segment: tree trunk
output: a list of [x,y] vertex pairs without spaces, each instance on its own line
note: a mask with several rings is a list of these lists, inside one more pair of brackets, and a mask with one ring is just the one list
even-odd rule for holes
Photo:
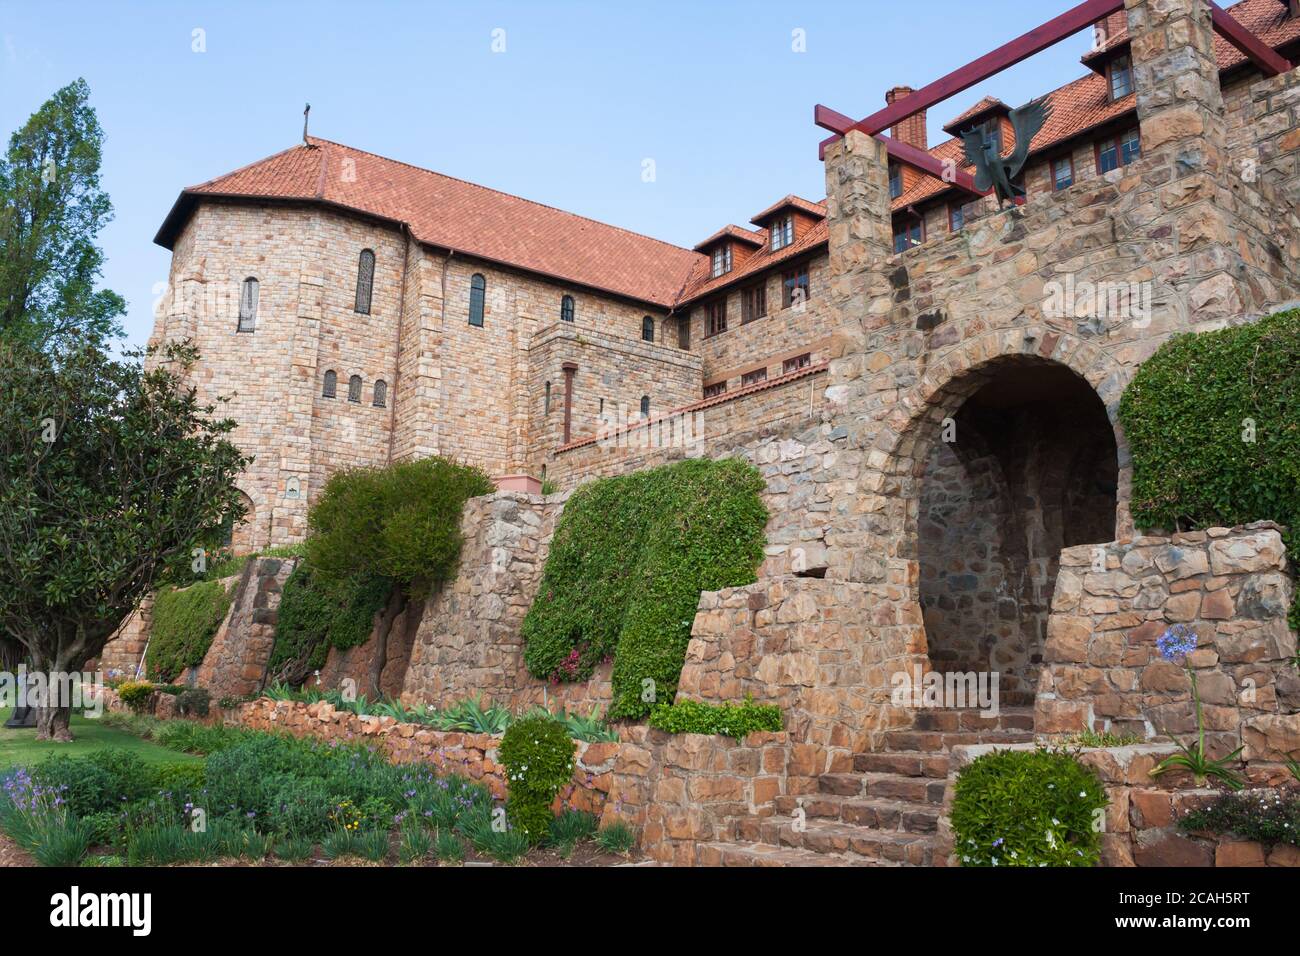
[[47,706],[43,705],[36,708],[37,718],[37,730],[36,739],[42,741],[69,742],[73,740],[69,725],[70,721],[71,709],[70,705],[65,704],[61,706]]
[[372,656],[369,694],[372,699],[381,699],[383,695],[381,687],[382,674],[387,664],[387,647],[393,624],[398,615],[405,609],[406,601],[400,587],[394,585],[386,607],[383,612],[376,629],[376,645]]

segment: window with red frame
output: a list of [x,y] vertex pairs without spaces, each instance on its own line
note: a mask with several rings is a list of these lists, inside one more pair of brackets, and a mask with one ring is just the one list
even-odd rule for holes
[[1140,136],[1138,129],[1132,129],[1118,137],[1107,138],[1096,143],[1096,159],[1098,173],[1105,173],[1129,164],[1141,155]]
[[765,285],[760,283],[745,289],[741,292],[742,315],[742,324],[763,317],[767,314]]
[[1121,56],[1112,61],[1108,69],[1110,97],[1112,101],[1119,100],[1133,92],[1132,64],[1130,56]]
[[783,374],[789,374],[811,365],[811,353],[805,353],[794,358],[786,359],[783,363]]
[[900,254],[913,246],[920,245],[924,240],[924,223],[920,217],[905,217],[894,225],[894,251]]
[[802,265],[784,273],[782,279],[782,308],[789,308],[793,305],[805,303],[809,298],[810,293],[808,265]]
[[1074,179],[1073,163],[1071,157],[1061,157],[1054,160],[1052,167],[1054,189],[1060,191],[1073,185]]
[[727,327],[726,308],[726,299],[721,299],[706,305],[707,335],[712,336],[726,331]]

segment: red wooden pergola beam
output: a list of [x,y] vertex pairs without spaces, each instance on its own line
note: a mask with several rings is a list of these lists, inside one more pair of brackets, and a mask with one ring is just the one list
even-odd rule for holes
[[[839,136],[853,128],[874,135],[989,78],[1124,8],[1124,0],[1086,0],[1077,6],[996,49],[844,129],[817,122]],[[843,115],[827,109],[826,114]]]
[[1288,60],[1277,53],[1264,41],[1245,27],[1216,3],[1210,3],[1213,26],[1216,32],[1235,48],[1245,56],[1268,76],[1275,76],[1289,71],[1294,67]]
[[[876,138],[885,144],[890,159],[909,165],[940,180],[945,180],[945,172],[949,172],[953,186],[978,197],[987,194],[977,189],[972,176],[959,168],[949,171],[945,169],[944,164],[928,152],[892,137],[876,133]],[[849,130],[855,122],[849,117],[821,105],[815,107],[818,124],[828,128]],[[837,137],[824,141],[823,146],[827,145]]]

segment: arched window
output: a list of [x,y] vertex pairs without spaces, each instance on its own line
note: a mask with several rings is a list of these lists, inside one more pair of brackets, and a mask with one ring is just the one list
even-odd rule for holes
[[348,402],[359,403],[361,399],[362,383],[362,378],[358,375],[354,375],[349,378],[348,395]]
[[247,277],[243,282],[239,301],[238,332],[253,332],[255,327],[259,293],[259,284],[257,279],[253,277]]
[[552,386],[550,381],[545,382],[544,397],[544,414],[549,414],[551,403],[551,398]]
[[336,398],[337,376],[335,370],[327,370],[324,375],[324,380],[322,392],[322,397],[327,398]]
[[473,326],[482,327],[484,323],[485,293],[486,281],[483,275],[475,273],[471,279],[469,310],[469,324]]
[[655,323],[653,317],[649,315],[644,315],[642,322],[642,339],[648,342],[654,342],[655,334]]
[[568,322],[575,322],[575,310],[573,297],[568,295],[563,295],[561,303],[561,320]]
[[380,408],[386,407],[386,394],[387,388],[385,380],[376,380],[373,391],[373,406]]
[[648,418],[650,413],[650,399],[648,395],[643,395],[640,400],[640,415],[644,418]]
[[371,310],[371,304],[375,262],[375,256],[373,251],[369,249],[364,249],[360,252],[356,286],[354,311],[363,314],[369,314]]

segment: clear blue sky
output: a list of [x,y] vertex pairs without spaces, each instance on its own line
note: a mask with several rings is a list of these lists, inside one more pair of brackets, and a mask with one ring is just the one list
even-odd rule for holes
[[[312,133],[691,247],[728,221],[746,224],[750,216],[790,191],[817,200],[826,194],[815,147],[824,134],[811,123],[814,103],[860,117],[881,107],[885,90],[896,83],[919,87],[1073,5],[1074,0],[860,0],[856,2],[546,2],[489,3],[341,2],[58,2],[54,0],[0,0],[0,128],[6,138],[58,87],[84,75],[105,133],[104,181],[117,215],[101,236],[106,253],[105,284],[128,299],[127,334],[138,345],[150,334],[152,286],[167,279],[169,254],[151,240],[182,186],[201,182],[295,144],[300,139],[303,104],[310,101]],[[1084,33],[930,111],[931,143],[943,136],[940,126],[988,92],[1016,105],[1080,75],[1089,37]],[[191,52],[193,29],[205,30],[206,53]],[[641,182],[644,158],[656,161],[657,181]],[[807,52],[792,52],[792,30],[805,31]],[[505,53],[492,53],[492,31],[505,30]]]

